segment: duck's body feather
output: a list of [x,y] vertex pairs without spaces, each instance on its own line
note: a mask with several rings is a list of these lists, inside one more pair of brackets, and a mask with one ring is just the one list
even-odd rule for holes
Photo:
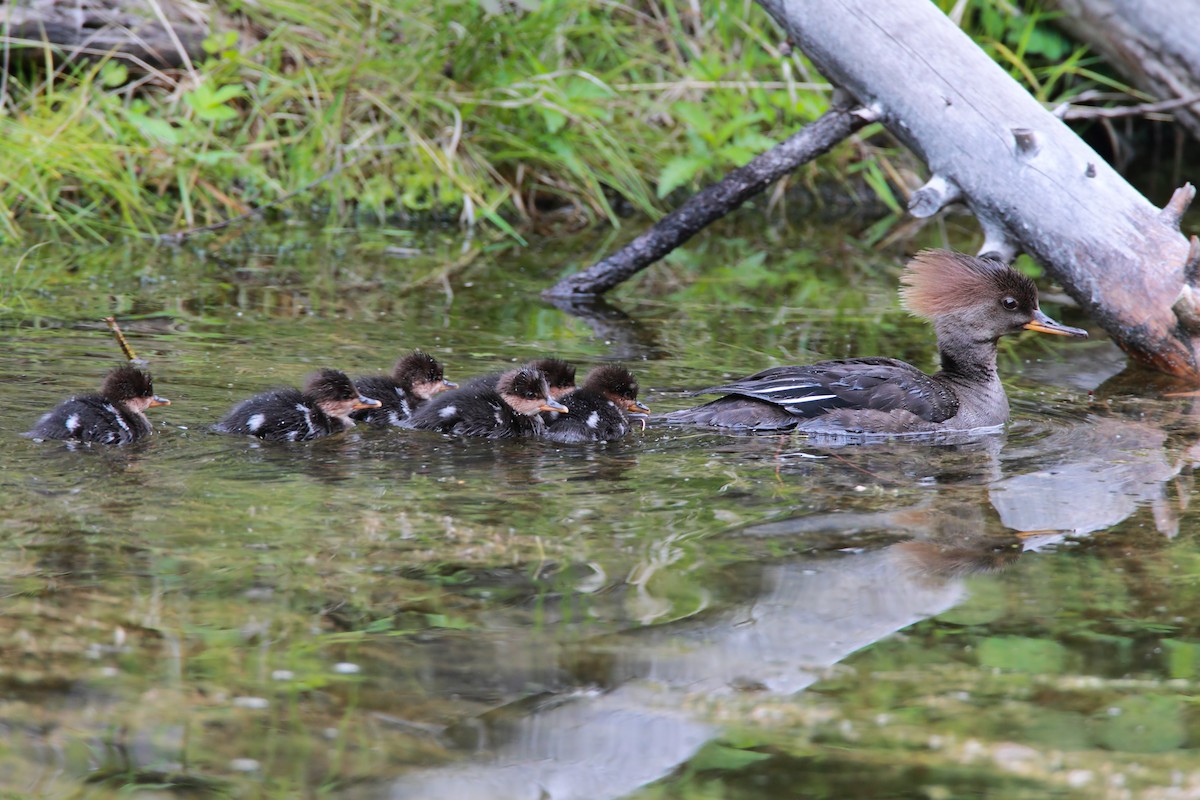
[[218,432],[252,436],[271,441],[306,441],[332,435],[353,427],[353,423],[326,414],[314,400],[296,388],[280,388],[262,393],[239,403],[219,422],[214,426]]
[[404,427],[425,430],[432,430],[451,435],[505,439],[533,436],[544,428],[544,422],[538,417],[527,417],[516,412],[506,403],[492,382],[472,380],[461,388],[439,394],[423,405],[404,423]]
[[151,434],[152,428],[148,419],[144,414],[136,413],[119,403],[110,400],[99,394],[90,394],[70,398],[42,416],[26,435],[36,439],[71,440],[118,445],[130,443]]

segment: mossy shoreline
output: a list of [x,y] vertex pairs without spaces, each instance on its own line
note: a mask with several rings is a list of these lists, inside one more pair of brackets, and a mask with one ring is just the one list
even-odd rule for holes
[[[778,142],[826,110],[830,88],[797,53],[787,53],[767,15],[751,1],[700,6],[659,1],[597,4],[573,0],[538,0],[354,5],[273,0],[253,4],[224,0],[204,6],[213,32],[204,45],[206,57],[178,70],[140,72],[116,57],[56,64],[50,53],[20,59],[8,75],[0,131],[7,145],[0,159],[0,242],[20,245],[47,238],[105,242],[123,236],[159,236],[209,225],[269,204],[281,214],[327,213],[339,223],[451,220],[504,233],[619,223],[623,215],[654,217],[670,205],[663,199],[710,182]],[[1040,13],[986,0],[968,6],[961,24],[1041,97],[1058,99],[1096,85],[1085,60]],[[791,185],[812,183],[822,175],[859,174],[889,207],[898,176],[912,165],[873,128],[787,180]]]

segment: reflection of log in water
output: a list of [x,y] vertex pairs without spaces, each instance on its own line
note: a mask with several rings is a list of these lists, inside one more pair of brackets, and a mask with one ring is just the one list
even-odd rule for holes
[[589,799],[617,798],[670,773],[718,731],[715,725],[692,714],[690,701],[698,696],[752,689],[777,694],[794,694],[818,680],[824,671],[850,654],[912,624],[953,607],[966,596],[960,580],[927,571],[928,558],[901,546],[864,554],[795,561],[763,568],[756,597],[699,621],[667,626],[603,641],[605,652],[617,651],[611,669],[619,675],[610,691],[582,691],[543,705],[514,720],[502,714],[494,725],[480,718],[474,748],[488,756],[464,764],[417,771],[394,782],[385,795],[396,798]]
[[631,317],[624,311],[600,297],[586,296],[582,297],[548,297],[548,301],[561,311],[585,322],[592,330],[595,336],[611,346],[610,358],[623,360],[651,360],[665,357],[669,354],[658,341],[654,330]]

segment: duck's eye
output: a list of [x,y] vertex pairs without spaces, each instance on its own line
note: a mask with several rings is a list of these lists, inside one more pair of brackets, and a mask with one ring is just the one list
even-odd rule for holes
[[1001,301],[1002,306],[1009,311],[1013,311],[1017,310],[1019,304],[1015,298],[1011,296],[1006,296]]

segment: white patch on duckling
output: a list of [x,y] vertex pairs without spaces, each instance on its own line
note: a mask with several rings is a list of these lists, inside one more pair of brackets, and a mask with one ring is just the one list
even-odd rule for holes
[[587,427],[593,430],[597,428],[600,418],[598,411],[593,410],[586,420]]
[[308,429],[309,436],[312,436],[316,434],[316,428],[313,423],[311,409],[304,404],[298,403],[295,408],[303,413],[305,423]]
[[125,420],[114,406],[110,404],[106,404],[104,409],[112,414],[117,424],[122,430],[131,435],[132,435],[132,432]]
[[257,432],[262,427],[265,422],[265,415],[260,412],[249,417],[246,424],[248,429],[251,433]]
[[81,426],[80,419],[78,414],[70,414],[65,421],[66,430],[72,433],[76,432]]
[[457,412],[456,406],[450,405],[441,409],[438,413],[442,419],[448,419],[454,416]]

